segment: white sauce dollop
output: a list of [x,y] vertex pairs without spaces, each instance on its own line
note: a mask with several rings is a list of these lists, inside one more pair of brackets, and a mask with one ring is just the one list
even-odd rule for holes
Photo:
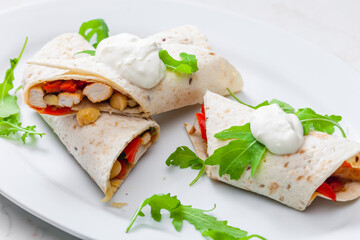
[[275,154],[281,155],[282,154],[291,154],[297,152],[304,143],[303,128],[301,123],[297,116],[293,114],[288,114],[283,111],[277,104],[273,104],[261,107],[255,110],[252,115],[250,121],[250,128],[252,133],[256,140],[257,140],[266,146],[269,151]]
[[163,78],[165,74],[166,68],[158,54],[160,49],[159,45],[153,41],[139,38],[140,37],[126,33],[121,34],[110,37],[101,41],[97,47],[95,56],[96,60],[104,63],[116,70],[120,75],[132,83],[141,87],[148,89],[155,87]]

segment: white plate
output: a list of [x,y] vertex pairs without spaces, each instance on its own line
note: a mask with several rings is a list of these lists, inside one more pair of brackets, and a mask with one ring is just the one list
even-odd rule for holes
[[[183,239],[202,239],[201,235],[186,223],[180,233],[174,230],[167,215],[160,224],[147,217],[138,219],[130,233],[124,234],[130,218],[142,200],[156,193],[175,193],[184,204],[191,204],[197,208],[210,209],[215,202],[218,206],[212,214],[222,220],[227,219],[230,225],[273,239],[341,239],[360,234],[359,226],[360,220],[355,213],[360,211],[360,202],[339,203],[318,199],[304,212],[296,211],[267,198],[203,178],[193,188],[187,185],[198,174],[194,171],[166,167],[165,160],[179,145],[191,146],[183,128],[183,121],[192,121],[199,106],[194,106],[159,115],[156,119],[162,128],[161,138],[142,159],[116,195],[114,201],[129,202],[128,206],[122,209],[115,209],[99,202],[103,194],[67,152],[65,148],[38,115],[22,104],[21,108],[24,124],[36,124],[39,131],[46,131],[46,136],[31,145],[20,145],[0,138],[0,192],[18,205],[55,226],[82,238],[105,239]],[[2,37],[0,41],[1,61],[1,76],[3,76],[10,57],[16,57],[26,36],[29,36],[29,43],[16,75],[18,85],[25,61],[46,42],[63,32],[76,32],[83,21],[95,18],[105,18],[112,33],[128,32],[144,36],[182,24],[198,25],[207,35],[214,50],[230,60],[241,72],[245,81],[244,91],[237,95],[250,104],[255,104],[265,99],[279,98],[297,107],[310,106],[322,113],[335,113],[344,116],[343,124],[350,138],[359,140],[358,90],[360,86],[358,73],[338,59],[312,46],[270,26],[226,12],[195,5],[184,4],[172,1],[152,0],[119,1],[115,0],[99,1],[66,1],[45,2],[20,8],[0,14]],[[148,217],[150,212],[145,208]]]

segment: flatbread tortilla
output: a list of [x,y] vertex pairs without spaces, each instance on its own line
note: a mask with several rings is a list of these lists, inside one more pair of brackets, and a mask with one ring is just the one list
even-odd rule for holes
[[[99,118],[96,123],[80,127],[74,115],[62,116],[41,115],[48,124],[80,165],[91,177],[105,194],[107,193],[111,197],[122,183],[141,157],[146,151],[157,139],[160,133],[160,129],[157,123],[150,119],[143,119],[135,117],[130,117],[119,115],[112,115],[104,112]],[[126,174],[119,179],[110,179],[110,174],[114,164],[129,143],[134,139],[150,129],[151,127],[155,128],[156,134],[152,136],[150,142],[145,145],[140,144],[134,162],[126,165]]]
[[243,84],[242,79],[239,73],[227,60],[216,54],[211,50],[204,36],[196,27],[185,26],[159,33],[148,37],[161,43],[161,47],[167,50],[171,56],[178,57],[182,51],[197,56],[199,70],[192,75],[178,74],[167,70],[165,77],[158,85],[151,89],[144,89],[129,82],[107,65],[97,61],[91,56],[84,54],[75,54],[81,51],[95,49],[83,37],[75,33],[64,34],[47,43],[30,61],[24,73],[23,82],[24,91],[23,96],[25,103],[34,108],[40,113],[46,113],[41,110],[50,105],[40,102],[45,95],[43,90],[31,92],[36,87],[42,88],[45,83],[60,80],[78,80],[105,84],[114,90],[126,96],[138,104],[134,107],[127,107],[123,110],[115,109],[105,100],[99,103],[86,102],[86,98],[77,99],[80,103],[69,107],[75,112],[89,105],[93,105],[103,111],[128,115],[145,117],[185,106],[202,102],[204,93],[208,89],[222,95],[228,94],[226,87],[235,92],[241,91]]
[[[313,201],[316,196],[326,197],[316,192],[317,188],[331,176],[335,176],[343,179],[346,183],[342,190],[336,193],[337,201],[348,201],[360,197],[359,159],[360,155],[360,144],[344,138],[320,132],[312,131],[305,138],[305,143],[297,153],[285,155],[277,155],[267,152],[255,174],[251,179],[250,174],[250,167],[245,171],[239,180],[232,180],[229,175],[219,176],[218,170],[218,166],[206,166],[206,172],[210,178],[218,180],[240,188],[266,196],[298,210],[303,210]],[[201,156],[206,157],[211,155],[217,149],[228,144],[230,140],[222,141],[214,137],[214,134],[234,126],[240,126],[249,122],[250,116],[254,110],[244,105],[208,91],[205,95],[204,100],[206,120],[206,126],[207,144],[203,139],[202,141],[198,127],[186,124],[187,130],[197,152]],[[345,168],[341,166],[345,161],[351,164],[353,168]]]

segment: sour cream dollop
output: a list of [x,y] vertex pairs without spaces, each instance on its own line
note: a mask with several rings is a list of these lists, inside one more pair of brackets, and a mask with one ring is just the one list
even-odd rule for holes
[[101,41],[97,47],[95,57],[97,60],[106,64],[118,72],[123,77],[132,83],[143,88],[149,89],[155,87],[163,78],[165,74],[166,68],[158,54],[160,49],[159,45],[153,41],[139,38],[140,37],[126,33],[121,34],[110,37]]
[[261,107],[255,110],[252,115],[250,121],[250,128],[252,133],[256,140],[257,140],[266,146],[269,151],[275,154],[281,155],[282,154],[291,154],[297,152],[304,143],[303,128],[301,123],[297,116],[293,114],[288,114],[283,111],[277,104],[273,104]]

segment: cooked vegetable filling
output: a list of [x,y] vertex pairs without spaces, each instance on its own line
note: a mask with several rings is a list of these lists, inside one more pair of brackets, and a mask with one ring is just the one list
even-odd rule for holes
[[316,191],[316,192],[321,194],[333,200],[334,201],[336,201],[336,193],[344,191],[346,191],[345,185],[349,182],[355,181],[359,181],[360,179],[360,169],[353,165],[347,161],[345,161],[325,182],[321,185],[319,187]]
[[[94,82],[88,82],[77,80],[59,80],[50,82],[37,85],[31,88],[29,92],[29,98],[28,100],[30,105],[41,113],[53,115],[59,115],[73,113],[74,111],[70,109],[87,99],[92,103],[106,102],[114,109],[122,111],[127,108],[133,108],[138,106],[137,102],[129,97],[122,94],[115,90],[110,86],[106,84]],[[83,126],[87,121],[83,121],[83,124],[78,123]]]
[[138,152],[140,147],[145,148],[143,149],[148,149],[151,145],[153,143],[154,137],[157,133],[155,128],[151,127],[139,136],[133,139],[125,148],[118,158],[114,163],[112,168],[110,172],[110,185],[106,192],[105,196],[103,200],[104,202],[110,201],[113,195],[117,190],[120,186],[122,182],[125,178],[129,171],[133,168],[136,163],[135,158]]

